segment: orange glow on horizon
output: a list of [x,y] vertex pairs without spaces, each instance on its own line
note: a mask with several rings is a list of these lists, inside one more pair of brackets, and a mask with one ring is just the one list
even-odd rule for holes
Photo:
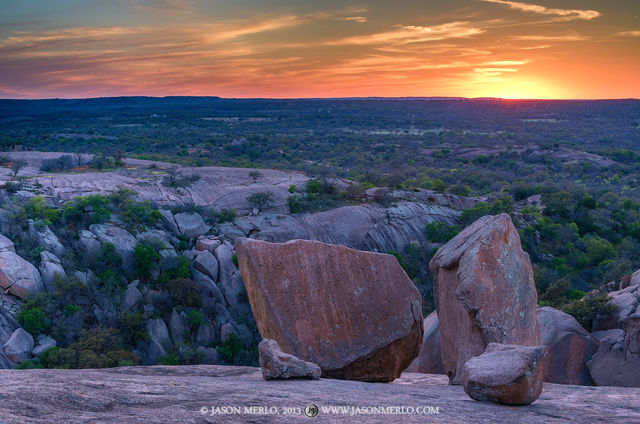
[[635,1],[625,0],[592,8],[576,9],[574,1],[555,0],[553,7],[524,1],[479,0],[461,9],[406,0],[388,6],[364,0],[360,7],[321,7],[316,4],[276,0],[247,0],[246,10],[229,0],[209,4],[190,0],[155,0],[110,2],[100,10],[94,5],[84,5],[70,18],[63,7],[52,15],[40,10],[37,0],[8,11],[4,19],[16,23],[0,27],[0,98],[92,97],[137,95],[160,96],[185,95],[237,98],[384,97],[488,97],[514,99],[640,98],[640,33]]

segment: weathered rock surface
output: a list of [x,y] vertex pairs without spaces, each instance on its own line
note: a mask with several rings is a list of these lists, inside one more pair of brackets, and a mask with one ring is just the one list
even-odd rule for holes
[[172,346],[172,342],[166,325],[162,319],[157,318],[148,321],[146,327],[150,337],[152,341],[156,342],[166,350],[167,350]]
[[204,221],[201,215],[195,212],[182,212],[174,215],[174,218],[181,234],[189,238],[196,238],[201,235],[206,234],[209,230],[209,226]]
[[342,245],[356,249],[383,252],[390,250],[403,251],[412,242],[429,243],[424,228],[426,224],[436,221],[451,224],[456,223],[460,212],[441,205],[426,203],[399,202],[394,206],[386,208],[378,204],[368,204],[342,207],[318,213],[298,215],[283,215],[265,214],[235,218],[234,224],[229,224],[221,231],[232,240],[238,237],[249,237],[274,242],[283,242],[294,239],[318,240],[325,243]]
[[[321,410],[316,422],[365,424],[375,422],[423,423],[427,422],[489,424],[502,423],[549,424],[578,422],[582,424],[627,423],[640,421],[639,388],[591,387],[545,384],[543,393],[534,404],[517,408],[488,403],[471,401],[460,386],[450,386],[445,376],[407,373],[389,385],[327,379],[309,380],[264,381],[259,368],[200,365],[196,366],[164,366],[74,370],[47,369],[17,370],[0,370],[3,383],[0,387],[0,422],[10,424],[59,422],[70,424],[96,422],[107,424],[188,423],[233,423],[253,421],[263,423],[300,423],[313,421],[303,415],[229,414],[211,414],[212,407],[239,406],[243,412],[245,406],[277,407],[282,412],[284,407],[298,407],[302,409],[309,403],[316,403]],[[351,407],[399,405],[438,407],[438,414],[427,415],[415,414],[388,415],[350,414]],[[345,413],[331,413],[322,409],[330,406],[347,406]]]
[[46,290],[49,292],[53,290],[54,282],[57,278],[66,278],[67,275],[63,267],[59,258],[54,254],[44,250],[40,255],[41,262],[38,268]]
[[281,244],[277,244],[248,239],[238,239],[235,244],[241,271],[258,329],[263,338],[276,340],[284,352],[319,365],[325,377],[370,381],[391,381],[398,377],[419,353],[423,331],[420,294],[392,255],[358,251],[341,246],[328,245],[317,241],[296,240]]
[[539,397],[543,387],[543,378],[548,359],[546,346],[524,346],[490,343],[483,354],[469,359],[463,367],[462,378],[465,392],[472,398],[479,401],[487,401],[509,405],[527,405],[532,403]]
[[21,328],[17,328],[12,334],[8,341],[3,346],[4,352],[7,357],[14,362],[18,363],[31,358],[31,354],[34,346],[34,341],[32,336],[28,332]]
[[503,214],[496,216],[485,216],[476,221],[439,249],[428,265],[434,275],[434,296],[440,323],[442,364],[452,384],[460,384],[463,365],[469,358],[480,355],[490,342],[534,346],[540,344],[540,335],[536,315],[537,296],[529,257],[522,250],[519,236],[508,215]]
[[44,290],[44,285],[39,272],[31,263],[25,260],[12,251],[8,250],[0,252],[0,288],[9,289],[10,293],[24,299],[31,293],[35,293]]
[[413,372],[435,374],[445,374],[441,359],[440,336],[440,331],[437,311],[434,311],[424,319],[424,333],[422,345],[419,355],[406,370],[408,372]]
[[593,385],[593,382],[586,364],[597,351],[600,341],[583,328],[571,315],[550,307],[542,307],[537,309],[537,318],[540,329],[542,345],[549,346],[549,365],[546,369],[544,381],[562,384]]
[[310,362],[302,360],[292,355],[282,352],[278,344],[275,340],[263,339],[258,346],[259,355],[259,359],[263,377],[266,380],[273,380],[299,378],[308,378],[318,380],[321,375],[321,370],[319,366]]

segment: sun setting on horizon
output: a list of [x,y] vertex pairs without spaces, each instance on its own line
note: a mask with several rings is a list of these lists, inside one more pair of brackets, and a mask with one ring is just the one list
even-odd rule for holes
[[526,2],[499,0],[452,1],[433,4],[409,0],[396,3],[376,0],[312,2],[308,1],[258,0],[208,2],[201,0],[126,0],[90,2],[75,0],[21,2],[17,5],[1,0],[4,12],[0,32],[0,98],[197,95],[244,98],[353,97],[384,96],[389,97],[426,96],[525,98],[640,98],[640,3],[630,0],[607,2],[559,0]]

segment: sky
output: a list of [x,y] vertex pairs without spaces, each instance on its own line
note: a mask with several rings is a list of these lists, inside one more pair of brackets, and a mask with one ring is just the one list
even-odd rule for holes
[[0,0],[0,98],[67,98],[140,95],[153,96],[193,95],[235,98],[384,97],[480,97],[586,99],[609,98],[640,98],[640,0],[547,0],[517,1],[502,0],[442,1],[418,0],[325,0],[321,1],[249,0]]

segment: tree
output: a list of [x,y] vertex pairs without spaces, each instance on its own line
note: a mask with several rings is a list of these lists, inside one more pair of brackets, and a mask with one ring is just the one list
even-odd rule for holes
[[10,168],[14,177],[16,177],[20,171],[21,170],[27,165],[26,161],[22,160],[18,160],[13,163],[12,162],[11,168]]
[[249,176],[252,178],[254,183],[256,183],[258,179],[258,178],[262,177],[262,175],[259,171],[255,170],[249,172]]
[[270,192],[260,192],[249,195],[246,199],[251,209],[258,209],[258,212],[262,212],[264,209],[268,209],[273,203],[273,194]]

